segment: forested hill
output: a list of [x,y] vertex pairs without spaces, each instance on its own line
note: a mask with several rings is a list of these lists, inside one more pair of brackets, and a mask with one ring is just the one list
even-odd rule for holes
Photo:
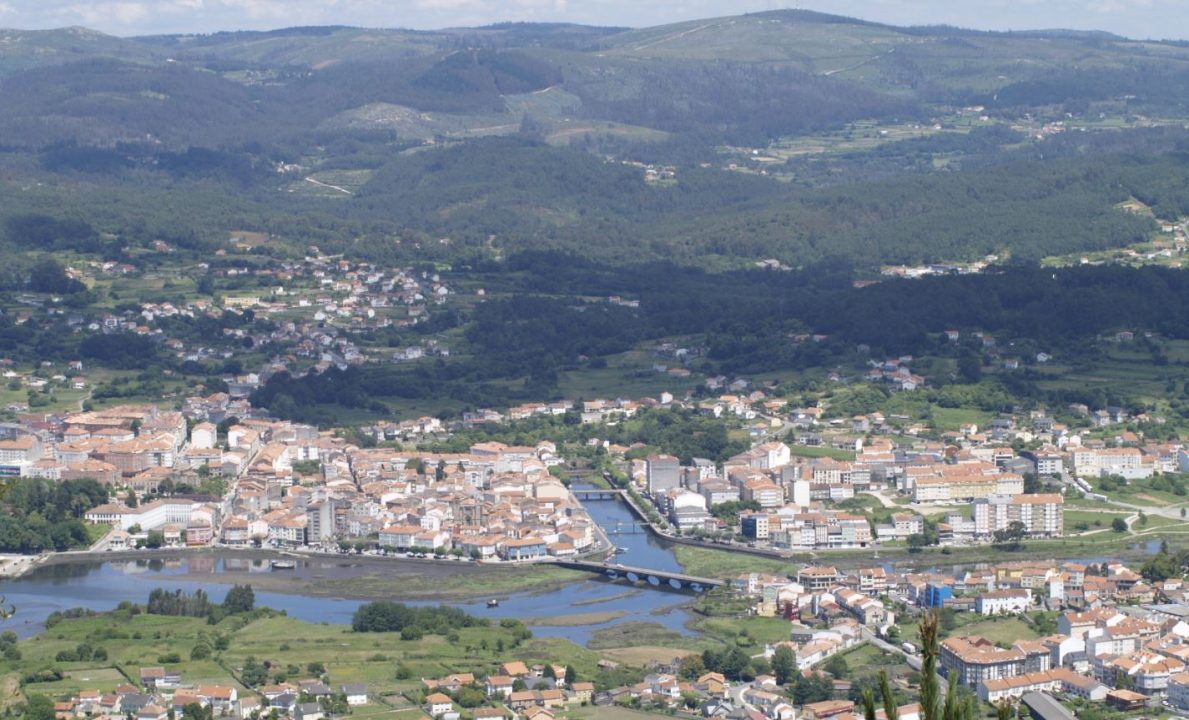
[[[840,256],[871,272],[882,264],[973,261],[987,254],[1033,258],[1135,245],[1184,211],[1189,46],[1132,41],[1105,33],[988,33],[940,27],[904,28],[803,11],[779,11],[637,29],[523,23],[434,31],[323,27],[118,39],[82,29],[0,32],[0,220],[33,213],[86,224],[105,241],[107,260],[130,259],[154,239],[193,249],[216,250],[233,230],[263,230],[282,240],[270,253],[298,253],[311,244],[385,263],[425,260],[471,264],[535,250],[557,250],[606,262],[666,260],[718,270],[771,259],[793,268]],[[31,267],[39,247],[9,232],[10,268]],[[1143,213],[1118,209],[1138,198]]]

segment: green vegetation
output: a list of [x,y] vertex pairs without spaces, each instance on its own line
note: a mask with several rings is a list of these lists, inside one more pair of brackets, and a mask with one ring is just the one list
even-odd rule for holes
[[[403,639],[400,632],[358,633],[345,626],[306,623],[271,613],[229,616],[213,625],[201,618],[145,614],[129,603],[114,612],[60,620],[44,635],[14,644],[0,640],[10,651],[5,661],[7,677],[27,677],[24,694],[55,697],[85,689],[108,690],[127,681],[120,669],[134,673],[137,667],[161,664],[158,659],[167,658],[166,665],[181,670],[187,683],[224,685],[239,688],[321,675],[319,668],[309,669],[314,658],[334,683],[366,683],[375,700],[383,705],[400,692],[414,688],[419,677],[437,677],[452,672],[495,672],[501,662],[516,658],[531,662],[557,662],[574,667],[578,676],[601,683],[613,678],[597,668],[598,655],[562,640],[520,642],[524,628],[499,624],[457,628],[446,634],[428,634],[418,639]],[[85,644],[90,647],[90,659],[70,659]],[[628,670],[624,682],[636,681],[638,671]]]
[[0,552],[36,553],[46,550],[64,550],[89,546],[92,538],[81,518],[88,509],[107,501],[108,489],[93,480],[69,480],[61,482],[23,478],[4,482],[5,491],[0,494]]
[[444,631],[488,624],[460,610],[444,606],[421,608],[410,607],[404,604],[385,601],[375,601],[362,606],[355,612],[352,622],[352,629],[356,632],[402,632],[409,628],[419,634],[434,632],[440,634]]
[[678,561],[685,572],[694,576],[716,578],[733,578],[744,572],[764,572],[778,575],[787,575],[796,571],[796,565],[778,559],[753,556],[741,556],[738,552],[678,544],[673,549]]

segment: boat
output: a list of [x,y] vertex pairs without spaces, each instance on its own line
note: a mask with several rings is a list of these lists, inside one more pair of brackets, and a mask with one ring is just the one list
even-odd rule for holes
[[492,598],[486,602],[487,607],[490,608],[498,607],[499,603],[498,599]]
[[291,570],[296,568],[296,564],[294,561],[284,560],[271,560],[270,565],[271,569],[286,570]]
[[623,554],[627,552],[628,552],[629,548],[625,547],[616,547],[615,552],[615,554]]

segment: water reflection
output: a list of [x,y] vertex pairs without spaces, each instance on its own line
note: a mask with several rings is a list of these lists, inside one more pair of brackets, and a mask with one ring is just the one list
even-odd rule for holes
[[[286,572],[299,584],[301,580],[372,573],[376,568],[344,557],[300,561],[294,570],[273,571],[267,558],[212,554],[179,557],[66,563],[41,567],[22,579],[4,582],[0,590],[18,609],[17,615],[4,626],[25,637],[37,633],[50,613],[80,606],[102,612],[115,608],[121,601],[145,602],[153,587],[181,588],[189,593],[202,588],[214,601],[221,602],[229,586],[224,583],[183,579],[179,576],[232,574],[231,582],[250,582],[253,573]],[[517,594],[501,598],[498,608],[488,608],[484,599],[469,603],[450,603],[476,615],[495,618],[554,618],[592,613],[615,613],[620,616],[606,624],[557,627],[537,626],[532,629],[537,636],[566,638],[585,645],[596,631],[625,622],[652,622],[686,635],[687,613],[679,607],[690,600],[688,595],[632,587],[592,576],[553,592]],[[610,538],[625,549],[616,559],[623,564],[665,570],[680,569],[669,544],[644,533],[631,532],[633,516],[618,500],[587,502],[589,513],[603,527],[624,529]],[[282,610],[297,618],[313,622],[348,623],[362,601],[357,600],[257,591],[257,603]]]

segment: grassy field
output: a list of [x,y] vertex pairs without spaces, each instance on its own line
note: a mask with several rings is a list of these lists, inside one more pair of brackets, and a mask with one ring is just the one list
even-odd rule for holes
[[935,407],[933,411],[933,424],[936,429],[942,431],[957,431],[963,424],[974,424],[981,429],[987,426],[994,417],[993,414],[975,409],[961,408],[951,408]]
[[745,648],[752,654],[763,651],[764,645],[789,640],[789,622],[781,618],[752,616],[727,618],[711,617],[701,617],[693,623],[694,627],[711,638],[730,644],[734,644]]
[[637,648],[644,647],[693,650],[702,647],[694,639],[671,630],[658,623],[648,622],[627,622],[608,628],[599,630],[594,633],[589,644],[592,649],[605,650],[616,648]]
[[[283,616],[257,618],[231,617],[212,627],[202,618],[110,614],[61,622],[42,635],[20,643],[21,660],[4,664],[0,679],[9,688],[13,679],[35,670],[56,666],[66,674],[57,682],[26,684],[24,691],[58,698],[85,689],[109,691],[119,684],[137,681],[140,667],[164,664],[182,670],[184,683],[226,685],[244,689],[238,675],[249,656],[270,663],[270,681],[295,680],[314,676],[306,667],[310,662],[324,662],[332,685],[340,683],[366,683],[379,704],[356,710],[361,715],[394,706],[393,699],[400,693],[416,686],[420,677],[436,677],[453,671],[496,672],[499,663],[517,658],[532,663],[554,662],[573,666],[582,678],[597,679],[600,654],[562,639],[533,638],[517,646],[513,630],[497,626],[454,629],[450,637],[430,634],[419,640],[402,641],[398,633],[354,633],[348,626],[307,623]],[[201,636],[212,637],[225,634],[232,641],[228,649],[203,660],[189,661],[191,651]],[[57,653],[74,650],[83,642],[107,652],[108,660],[84,662],[56,661]],[[396,667],[407,667],[410,679],[397,680]],[[181,663],[165,662],[169,653],[178,653]]]
[[964,614],[969,617],[976,620],[962,626],[959,634],[985,637],[993,643],[1001,643],[1009,645],[1018,640],[1030,640],[1039,638],[1032,625],[1018,618],[998,618],[977,620],[978,616],[971,614]]
[[[1018,617],[986,618],[975,613],[959,612],[952,615],[954,626],[949,630],[942,629],[942,637],[963,636],[983,636],[992,642],[1009,645],[1018,640],[1029,640],[1041,637],[1029,622]],[[916,623],[902,625],[902,639],[920,646],[919,627]]]
[[1082,510],[1066,509],[1064,513],[1064,523],[1066,532],[1079,532],[1110,527],[1113,519],[1117,517],[1127,517],[1130,513],[1121,511],[1093,510]]
[[[348,577],[307,579],[301,581],[300,593],[326,597],[371,598],[397,598],[405,600],[448,600],[477,599],[522,592],[548,592],[573,582],[591,578],[588,573],[543,565],[512,567],[488,567],[458,564],[444,566],[448,572],[433,573],[432,582],[424,582],[423,566],[395,563],[390,567],[363,575]],[[253,580],[257,589],[293,593],[295,578],[266,574]],[[203,575],[202,580],[221,580],[225,577]]]
[[857,454],[853,451],[835,448],[796,445],[790,446],[790,451],[793,456],[797,456],[811,458],[830,458],[843,461],[853,461]]
[[567,714],[580,720],[643,720],[647,718],[666,717],[673,717],[669,715],[662,715],[611,705],[613,706],[592,706],[577,708]]
[[677,397],[701,382],[696,374],[684,379],[654,371],[653,365],[659,362],[675,368],[676,364],[658,359],[648,351],[634,350],[607,358],[607,366],[603,368],[584,368],[580,370],[562,373],[559,378],[559,390],[564,397],[603,398],[628,397],[632,398],[655,395],[667,390]]
[[897,653],[887,653],[868,643],[864,643],[837,655],[845,661],[849,669],[847,677],[852,682],[875,677],[882,671],[886,671],[891,679],[905,676],[913,671],[903,660],[903,656]]
[[544,627],[566,627],[605,624],[622,617],[625,613],[624,611],[605,611],[601,612],[578,613],[567,615],[527,619],[525,621],[528,625]]
[[1168,490],[1164,486],[1156,487],[1155,482],[1161,482],[1155,478],[1148,478],[1134,481],[1107,491],[1103,490],[1101,480],[1091,478],[1090,482],[1096,491],[1107,495],[1117,501],[1140,506],[1155,506],[1164,507],[1185,505],[1189,500],[1189,496],[1179,496]]
[[674,551],[677,559],[686,573],[700,577],[719,578],[731,578],[747,572],[760,572],[783,575],[795,572],[797,566],[793,563],[777,559],[744,554],[736,552],[683,545],[676,545]]

